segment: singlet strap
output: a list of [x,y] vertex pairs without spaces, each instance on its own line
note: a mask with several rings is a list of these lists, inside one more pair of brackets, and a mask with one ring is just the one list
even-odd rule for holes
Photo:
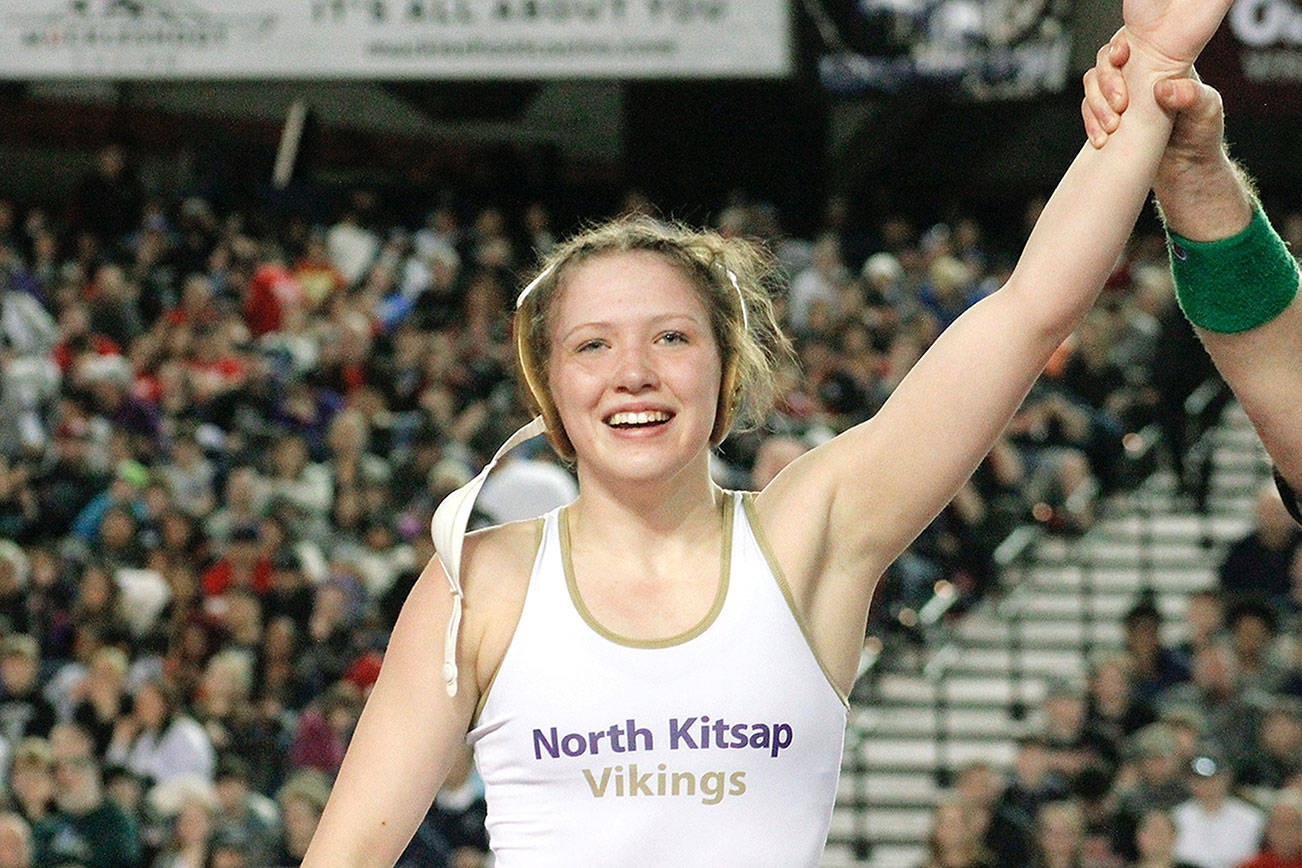
[[466,529],[477,497],[488,475],[505,454],[527,440],[546,432],[543,416],[537,416],[510,436],[499,448],[493,457],[472,480],[446,496],[436,509],[431,521],[431,533],[437,554],[449,582],[453,600],[452,610],[445,639],[445,654],[443,674],[448,695],[455,696],[457,691],[458,671],[456,663],[456,647],[463,606],[463,594],[460,579],[461,554]]

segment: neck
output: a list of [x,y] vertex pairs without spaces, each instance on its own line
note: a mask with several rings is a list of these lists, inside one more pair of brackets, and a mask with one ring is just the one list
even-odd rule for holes
[[580,495],[570,508],[572,527],[581,528],[584,537],[636,541],[640,535],[663,537],[687,528],[713,527],[712,516],[716,515],[722,494],[709,477],[708,451],[703,451],[688,465],[667,478],[644,481],[611,481],[587,473],[581,463],[578,469]]

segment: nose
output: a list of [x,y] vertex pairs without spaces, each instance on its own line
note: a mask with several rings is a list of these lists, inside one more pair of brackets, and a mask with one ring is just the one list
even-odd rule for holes
[[618,356],[615,383],[617,390],[632,393],[637,393],[649,388],[655,388],[659,382],[656,370],[647,348],[642,346],[629,346],[621,350]]

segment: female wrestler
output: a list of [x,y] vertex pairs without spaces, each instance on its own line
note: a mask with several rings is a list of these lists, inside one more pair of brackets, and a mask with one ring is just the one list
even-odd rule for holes
[[[874,418],[799,458],[753,499],[721,491],[709,481],[708,450],[726,434],[733,412],[763,390],[765,365],[753,342],[773,341],[772,315],[756,296],[757,275],[743,248],[716,238],[634,223],[604,227],[562,246],[522,296],[517,318],[522,367],[553,444],[575,461],[581,494],[570,507],[539,522],[507,525],[467,537],[442,537],[439,551],[409,596],[304,866],[392,865],[420,821],[464,738],[474,744],[489,803],[489,828],[497,865],[817,865],[834,800],[847,693],[855,673],[874,584],[885,568],[939,511],[985,455],[1054,350],[1087,311],[1132,229],[1172,125],[1151,97],[1154,81],[1185,74],[1227,9],[1230,0],[1126,0],[1124,12],[1134,55],[1124,71],[1135,97],[1126,123],[1105,150],[1082,149],[1047,205],[1009,282],[947,328]],[[440,661],[438,638],[447,635],[451,660]]]

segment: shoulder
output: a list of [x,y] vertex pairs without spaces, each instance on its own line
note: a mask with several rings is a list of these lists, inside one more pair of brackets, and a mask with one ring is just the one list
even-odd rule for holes
[[1286,508],[1297,523],[1302,524],[1302,499],[1277,470],[1274,475],[1276,483]]
[[465,602],[465,628],[477,651],[475,663],[476,678],[481,690],[489,683],[507,649],[522,611],[534,560],[541,540],[543,520],[539,518],[510,523],[474,532],[466,537],[463,553],[462,583]]

